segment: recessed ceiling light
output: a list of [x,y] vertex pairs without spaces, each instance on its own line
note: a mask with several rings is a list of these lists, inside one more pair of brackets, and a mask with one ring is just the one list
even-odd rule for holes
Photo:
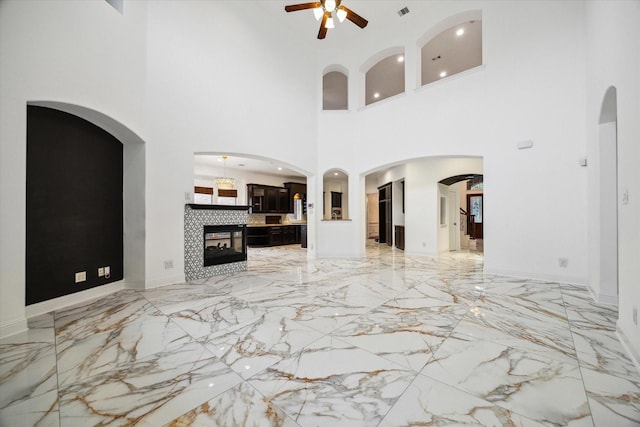
[[457,37],[458,36],[462,36],[463,35],[465,31],[464,28],[459,28],[456,32]]
[[398,62],[402,63],[404,61],[404,57],[403,55],[399,55],[397,59]]
[[334,176],[338,176],[340,174],[338,172],[334,172]]
[[440,74],[441,79],[442,78],[447,76],[447,72],[446,71],[442,71]]
[[376,91],[373,95],[374,98],[379,98],[380,94],[377,92]]
[[280,167],[276,168],[280,171],[282,170],[282,167]]

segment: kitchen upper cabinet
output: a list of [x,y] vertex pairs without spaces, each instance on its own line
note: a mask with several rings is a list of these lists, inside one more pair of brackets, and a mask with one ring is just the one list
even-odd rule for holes
[[[289,212],[295,213],[295,206],[296,200],[301,200],[302,206],[302,214],[306,214],[306,184],[297,183],[293,182],[287,182],[283,184],[289,191]],[[297,194],[298,198],[295,198]]]
[[251,213],[287,213],[291,212],[289,209],[289,190],[286,188],[254,184],[247,184],[247,190],[248,204],[251,209]]

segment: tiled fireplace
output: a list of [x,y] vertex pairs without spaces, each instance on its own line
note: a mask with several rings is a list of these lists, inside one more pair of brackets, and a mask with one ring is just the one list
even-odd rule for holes
[[246,226],[248,218],[248,206],[207,205],[193,204],[186,204],[185,208],[184,221],[184,232],[185,280],[193,280],[228,273],[247,270],[246,251]]

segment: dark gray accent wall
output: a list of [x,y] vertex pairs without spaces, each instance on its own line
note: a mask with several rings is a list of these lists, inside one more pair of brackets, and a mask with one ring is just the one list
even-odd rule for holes
[[[33,304],[123,279],[123,145],[115,137],[91,123],[74,115],[45,107],[27,106],[26,229],[26,305]],[[98,277],[98,268],[110,266],[110,277]],[[75,283],[75,273],[86,271],[86,281]]]

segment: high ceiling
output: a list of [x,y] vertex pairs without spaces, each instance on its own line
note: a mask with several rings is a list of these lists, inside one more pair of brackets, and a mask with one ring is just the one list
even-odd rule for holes
[[[346,19],[342,24],[336,20],[335,28],[329,29],[325,39],[318,41],[317,36],[320,24],[315,18],[312,10],[306,10],[286,13],[283,6],[308,2],[308,0],[266,0],[264,1],[254,2],[262,8],[264,14],[277,25],[289,27],[302,40],[308,40],[310,45],[318,49],[332,49],[361,44],[369,40],[372,33],[401,31],[408,20],[416,19],[418,12],[427,12],[431,6],[429,1],[421,0],[344,0],[342,4],[369,21],[366,28],[361,29]],[[411,12],[401,17],[397,12],[405,7]]]
[[[347,20],[340,24],[336,18],[335,28],[329,30],[325,39],[321,40],[316,39],[320,23],[315,19],[312,9],[286,13],[284,6],[308,2],[308,0],[262,0],[244,3],[260,10],[259,14],[277,26],[289,30],[311,49],[319,51],[330,51],[334,49],[356,49],[369,43],[372,34],[392,34],[402,31],[410,22],[435,13],[437,2],[422,0],[342,0],[344,5],[369,21],[364,30]],[[458,27],[442,33],[420,52],[430,58],[441,55],[436,68],[430,67],[423,70],[422,81],[434,79],[425,73],[440,73],[443,65],[452,70],[448,76],[481,63],[481,23],[476,24],[464,23],[466,44],[457,46],[462,40],[454,34]],[[375,88],[367,88],[367,103],[374,102],[373,93],[397,93],[403,90],[396,86],[404,84],[403,71],[398,69],[397,54],[389,60],[382,61],[371,81],[375,83]],[[243,171],[287,177],[302,177],[302,175],[275,161],[255,159],[237,156],[229,156],[226,163],[227,169],[239,172]],[[196,155],[196,165],[215,167],[223,166],[220,160],[221,155]],[[400,75],[403,80],[399,83],[388,76]],[[399,11],[406,7],[409,12],[400,17]],[[480,50],[475,55],[471,55],[472,49]],[[456,50],[462,54],[455,55]]]

